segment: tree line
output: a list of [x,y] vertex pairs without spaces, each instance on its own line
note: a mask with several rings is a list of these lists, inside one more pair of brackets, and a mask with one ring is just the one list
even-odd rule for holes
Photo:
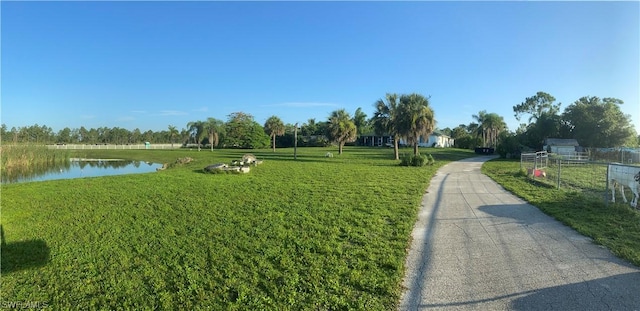
[[416,93],[400,95],[387,93],[386,100],[380,99],[374,104],[376,111],[371,119],[367,119],[366,115],[359,107],[352,116],[344,109],[334,110],[325,122],[317,122],[314,118],[301,125],[295,124],[285,124],[275,115],[268,118],[263,126],[258,124],[251,115],[241,112],[229,114],[227,122],[214,118],[209,118],[204,121],[197,121],[189,122],[185,132],[186,144],[192,144],[200,148],[208,145],[212,150],[217,147],[262,148],[269,146],[275,151],[276,147],[291,147],[296,142],[297,130],[300,129],[300,135],[297,139],[297,143],[302,146],[326,146],[332,143],[338,144],[339,154],[342,154],[345,144],[354,142],[359,136],[374,131],[379,135],[393,135],[395,143],[395,155],[398,160],[398,138],[403,138],[414,147],[414,155],[418,155],[418,145],[421,138],[426,138],[433,132],[435,125],[435,117],[428,98]]
[[445,129],[441,131],[455,139],[455,146],[461,148],[473,148],[478,146],[495,147],[501,155],[509,154],[517,154],[523,150],[542,150],[545,139],[550,138],[563,138],[576,139],[580,145],[586,148],[607,148],[625,146],[633,147],[640,145],[640,137],[635,130],[631,121],[631,116],[623,113],[620,108],[624,101],[614,98],[601,98],[594,96],[585,96],[580,98],[561,111],[562,103],[556,103],[556,98],[545,92],[540,91],[513,107],[514,116],[519,121],[523,121],[515,131],[508,131],[502,117],[494,113],[489,113],[482,111],[473,116],[474,122],[467,124],[461,124],[453,129]]
[[80,128],[64,128],[56,132],[44,125],[36,125],[8,129],[4,123],[0,130],[0,138],[4,143],[113,144],[168,143],[197,148],[269,148],[300,146],[327,146],[336,143],[341,154],[344,146],[355,141],[360,135],[373,134],[393,137],[395,159],[399,158],[398,144],[401,139],[413,147],[414,156],[419,154],[418,147],[421,138],[426,138],[436,130],[455,139],[455,147],[469,149],[477,147],[492,147],[502,153],[515,154],[524,149],[541,150],[545,138],[574,138],[584,147],[638,146],[640,139],[632,125],[630,116],[623,114],[620,108],[622,101],[614,98],[582,97],[560,112],[561,103],[555,103],[555,98],[546,92],[537,92],[534,96],[528,97],[521,103],[513,106],[514,115],[518,121],[525,121],[514,131],[509,131],[503,117],[485,110],[472,115],[473,121],[453,128],[436,129],[435,114],[430,104],[430,98],[419,94],[399,94],[389,93],[374,103],[375,112],[370,119],[359,107],[352,115],[343,109],[332,111],[326,121],[317,121],[313,118],[302,124],[285,124],[275,115],[268,118],[264,124],[259,124],[249,113],[237,112],[228,115],[226,121],[210,117],[205,120],[190,121],[181,130],[170,124],[166,130],[152,131],[130,130],[118,127]]
[[419,94],[397,95],[387,93],[386,102],[382,99],[374,104],[376,111],[374,117],[369,119],[359,107],[352,116],[345,109],[333,110],[326,121],[317,121],[313,118],[302,124],[284,124],[278,116],[272,116],[263,124],[259,124],[252,115],[244,112],[236,112],[228,115],[226,121],[211,117],[206,119],[188,122],[180,131],[176,126],[169,125],[167,130],[142,132],[138,129],[130,130],[118,127],[80,128],[73,128],[66,127],[56,132],[44,125],[36,125],[8,129],[6,125],[2,124],[0,138],[3,142],[47,144],[140,144],[145,142],[180,144],[187,147],[202,148],[262,148],[291,147],[296,144],[300,146],[327,146],[331,144],[337,144],[341,154],[346,143],[353,143],[361,134],[369,134],[374,131],[379,135],[391,135],[395,136],[397,158],[397,142],[400,137],[407,139],[409,143],[414,145],[414,154],[418,153],[418,142],[420,137],[427,137],[434,130],[435,122],[434,114],[429,104],[429,98]]

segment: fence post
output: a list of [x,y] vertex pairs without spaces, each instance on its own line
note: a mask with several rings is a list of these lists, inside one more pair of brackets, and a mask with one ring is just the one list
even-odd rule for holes
[[558,174],[557,181],[557,188],[559,191],[560,187],[561,171],[561,158],[558,158],[557,160],[558,170],[557,176]]
[[609,188],[609,173],[610,165],[608,164],[607,166],[606,181],[605,193],[604,194],[605,206],[609,207],[609,201],[607,197],[610,189]]

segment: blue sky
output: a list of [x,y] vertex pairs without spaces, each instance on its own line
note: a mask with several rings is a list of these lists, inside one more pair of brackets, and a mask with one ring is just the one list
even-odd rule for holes
[[184,129],[187,122],[214,117],[225,121],[230,113],[240,111],[251,114],[262,124],[270,115],[277,115],[286,123],[305,122],[311,118],[324,122],[332,110],[345,108],[352,115],[359,106],[370,117],[374,112],[373,103],[388,92],[403,93],[417,92],[430,97],[439,128],[471,123],[472,115],[484,110],[502,115],[512,131],[518,127],[511,108],[538,91],[550,93],[565,107],[582,96],[615,97],[623,100],[622,111],[632,116],[636,130],[640,131],[640,37],[640,2],[337,2],[11,2],[1,1],[1,119],[8,126],[48,125],[57,131],[65,127],[119,127],[146,130],[165,130],[170,124]]

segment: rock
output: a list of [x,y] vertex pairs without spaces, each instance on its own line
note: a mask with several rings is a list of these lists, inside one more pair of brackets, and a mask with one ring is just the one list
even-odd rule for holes
[[244,154],[242,158],[242,162],[244,162],[246,164],[253,164],[257,159],[255,155],[251,154]]
[[211,172],[217,170],[224,170],[228,168],[228,167],[226,164],[222,163],[216,163],[218,164],[213,164],[206,167],[204,169],[205,172]]
[[178,158],[175,163],[178,164],[185,164],[189,163],[194,160],[193,159],[189,157],[186,157],[182,158]]

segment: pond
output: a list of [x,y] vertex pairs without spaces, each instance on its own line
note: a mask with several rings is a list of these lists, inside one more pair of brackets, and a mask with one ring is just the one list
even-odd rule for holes
[[65,163],[60,163],[46,167],[42,167],[26,172],[20,172],[16,174],[3,174],[1,177],[1,184],[41,181],[60,179],[66,179],[128,174],[155,172],[157,168],[161,168],[162,164],[140,161],[112,159],[98,160],[100,159],[74,159]]

